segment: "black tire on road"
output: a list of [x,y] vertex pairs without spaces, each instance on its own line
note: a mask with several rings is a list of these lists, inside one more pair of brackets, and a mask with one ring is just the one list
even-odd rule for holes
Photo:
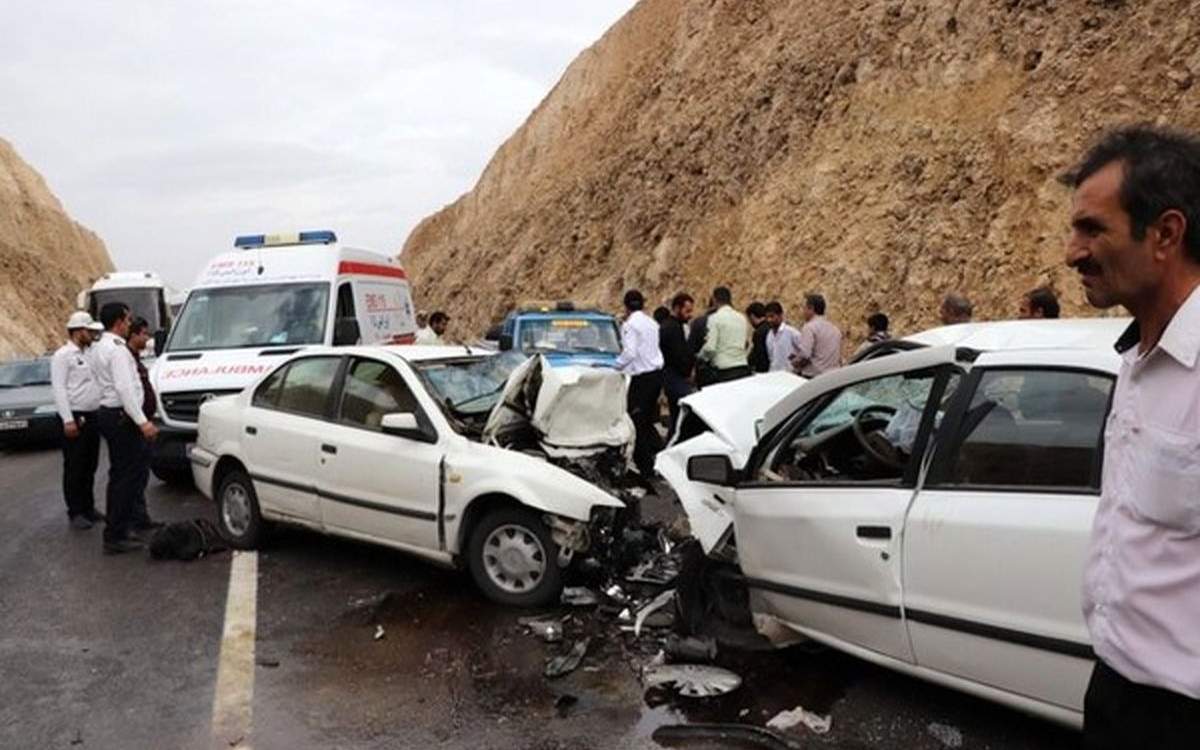
[[218,526],[222,535],[231,546],[238,549],[255,549],[261,541],[265,524],[261,517],[257,497],[252,480],[246,472],[240,469],[233,469],[224,475],[219,484],[216,495]]
[[[489,599],[506,606],[537,607],[557,601],[562,591],[562,573],[558,564],[558,547],[553,541],[550,530],[543,521],[540,513],[524,507],[502,507],[486,513],[472,529],[467,546],[467,564],[475,583]],[[540,567],[540,573],[529,569]]]

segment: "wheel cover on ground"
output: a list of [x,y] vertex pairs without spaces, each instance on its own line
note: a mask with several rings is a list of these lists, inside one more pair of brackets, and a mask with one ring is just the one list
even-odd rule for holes
[[221,512],[223,521],[227,529],[236,536],[240,537],[245,535],[249,529],[251,521],[251,505],[249,495],[245,487],[236,483],[231,483],[224,488],[222,495]]
[[481,552],[484,569],[490,581],[503,591],[516,594],[526,593],[536,588],[545,575],[548,557],[540,538],[526,527],[514,524],[505,524],[492,531],[485,541]]

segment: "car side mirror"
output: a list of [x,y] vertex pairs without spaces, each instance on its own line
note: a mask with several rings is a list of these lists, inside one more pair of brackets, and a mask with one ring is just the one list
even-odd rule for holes
[[495,325],[488,329],[484,337],[486,341],[500,341],[502,337],[502,325]]
[[714,455],[699,455],[690,457],[687,464],[687,476],[690,481],[696,481],[714,485],[730,487],[736,485],[738,477],[728,456],[712,454]]
[[165,349],[165,345],[169,334],[169,325],[168,325],[156,331],[153,335],[154,351],[155,355],[159,355],[163,353]]
[[429,430],[422,429],[415,414],[410,412],[389,413],[382,417],[380,424],[381,431],[387,434],[430,443],[436,442],[436,435]]
[[336,320],[334,333],[333,346],[349,346],[359,344],[361,337],[360,329],[357,319],[352,317],[344,317]]
[[507,351],[512,350],[514,345],[512,334],[501,334],[498,339],[499,343],[499,349],[502,351]]

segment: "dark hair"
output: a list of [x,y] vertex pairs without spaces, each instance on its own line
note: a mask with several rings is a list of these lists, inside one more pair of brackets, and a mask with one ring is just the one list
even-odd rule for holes
[[671,311],[665,306],[658,306],[653,312],[652,317],[657,323],[661,324],[667,320],[671,315]]
[[680,292],[673,297],[671,301],[671,308],[675,309],[679,308],[688,303],[694,303],[693,297],[689,294],[685,292]]
[[724,286],[719,286],[714,289],[712,295],[713,301],[718,305],[732,304],[732,294],[729,288]]
[[1120,162],[1124,170],[1118,196],[1122,209],[1130,216],[1132,237],[1136,240],[1144,239],[1146,228],[1168,210],[1177,210],[1185,217],[1186,225],[1183,241],[1184,251],[1193,262],[1200,262],[1200,138],[1179,131],[1144,125],[1119,128],[1111,131],[1090,148],[1078,164],[1059,179],[1069,187],[1077,188],[1091,176],[1113,162]]
[[1040,287],[1033,290],[1027,294],[1027,298],[1030,308],[1041,310],[1044,318],[1052,319],[1060,317],[1060,305],[1054,292],[1049,287]]
[[624,295],[623,301],[624,307],[631,311],[636,311],[644,309],[645,301],[641,291],[635,289],[627,291]]
[[129,314],[130,308],[124,302],[110,302],[103,305],[100,310],[100,321],[106,330],[111,330],[115,325]]
[[131,337],[147,331],[149,324],[145,318],[141,317],[136,317],[132,322],[129,329],[129,336]]
[[867,318],[867,323],[870,329],[874,331],[888,331],[890,321],[887,315],[882,313],[874,313]]
[[782,316],[784,311],[780,302],[776,301],[771,301],[765,305],[765,314],[774,314]]
[[746,315],[758,318],[763,318],[766,314],[766,309],[763,303],[756,301],[747,306]]
[[429,317],[429,323],[431,326],[438,323],[449,323],[450,317],[444,311],[434,311]]
[[805,294],[805,302],[807,306],[812,308],[817,315],[825,315],[826,303],[824,298],[821,294],[813,293]]

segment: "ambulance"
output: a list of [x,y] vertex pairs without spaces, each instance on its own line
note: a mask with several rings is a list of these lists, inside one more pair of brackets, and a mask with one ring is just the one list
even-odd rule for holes
[[78,293],[77,308],[88,311],[94,319],[99,319],[101,307],[110,302],[121,302],[130,307],[132,316],[146,319],[153,338],[142,358],[148,365],[157,350],[161,347],[173,317],[168,301],[171,290],[156,273],[144,271],[117,271],[103,274],[87,289]]
[[150,375],[159,400],[157,421],[161,430],[151,470],[164,482],[190,482],[191,473],[186,450],[196,440],[199,408],[206,400],[236,393],[291,354],[310,346],[406,344],[415,340],[415,317],[405,270],[393,259],[378,253],[341,245],[333,231],[323,230],[285,234],[237,236],[234,251],[218,255],[205,267],[190,291]]

